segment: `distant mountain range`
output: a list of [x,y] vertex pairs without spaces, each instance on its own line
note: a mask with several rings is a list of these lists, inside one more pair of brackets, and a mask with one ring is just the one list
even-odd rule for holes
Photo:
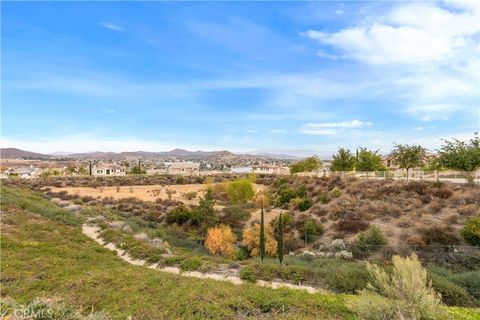
[[117,153],[113,152],[104,152],[70,153],[61,152],[49,155],[26,151],[14,148],[1,148],[0,151],[2,159],[63,159],[67,158],[76,159],[93,159],[118,160],[134,160],[140,158],[171,157],[186,158],[196,158],[200,159],[209,158],[227,158],[249,156],[266,157],[280,159],[300,159],[300,157],[296,157],[288,154],[278,154],[263,152],[254,152],[246,154],[236,154],[226,150],[220,151],[190,151],[182,149],[175,149],[170,151],[160,152],[148,152],[144,151],[126,152],[121,152]]
[[93,159],[124,160],[132,160],[140,158],[170,157],[193,158],[211,158],[232,157],[236,155],[228,151],[189,151],[182,149],[174,149],[174,150],[163,152],[149,152],[145,151],[125,152],[121,152],[117,153],[113,152],[99,152],[81,153],[77,153],[61,156],[65,157],[77,159],[82,159],[86,158]]
[[53,159],[54,157],[55,156],[26,151],[14,148],[1,148],[0,151],[0,157],[3,159]]

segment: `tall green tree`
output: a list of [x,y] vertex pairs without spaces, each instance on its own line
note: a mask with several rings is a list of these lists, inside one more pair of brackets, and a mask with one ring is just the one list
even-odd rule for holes
[[312,156],[296,162],[291,165],[290,166],[290,173],[292,174],[300,172],[311,172],[319,169],[321,165],[321,161],[316,157]]
[[205,234],[207,228],[216,225],[218,221],[218,216],[214,208],[215,201],[212,189],[207,189],[204,196],[199,198],[199,205],[193,209],[193,222],[199,225],[202,236],[202,239]]
[[356,171],[385,171],[386,169],[383,164],[381,155],[378,154],[378,150],[376,151],[371,151],[364,148],[360,148],[357,158],[356,163]]
[[475,133],[473,138],[468,141],[461,141],[456,139],[450,140],[444,140],[444,144],[438,152],[439,156],[438,159],[438,163],[445,168],[464,171],[473,171],[480,168],[480,138],[477,132]]
[[130,171],[130,174],[144,174],[147,172],[144,170],[139,166],[133,166]]
[[284,230],[284,226],[282,213],[280,213],[278,220],[277,233],[278,231],[277,238],[277,253],[279,260],[280,264],[284,263],[283,262],[284,252],[283,244],[283,240],[284,234],[283,236]]
[[333,161],[332,161],[330,169],[333,171],[351,171],[355,169],[356,161],[356,157],[352,154],[350,150],[342,148],[340,148],[337,152],[337,153],[333,155]]
[[259,252],[262,263],[263,262],[265,255],[265,234],[264,215],[264,210],[263,205],[262,203],[261,212],[260,230],[259,241]]
[[412,168],[424,166],[424,162],[426,151],[422,146],[413,144],[414,145],[402,144],[395,144],[394,148],[390,155],[394,164],[398,165],[401,169],[406,169],[407,173],[407,181],[409,176],[409,170]]

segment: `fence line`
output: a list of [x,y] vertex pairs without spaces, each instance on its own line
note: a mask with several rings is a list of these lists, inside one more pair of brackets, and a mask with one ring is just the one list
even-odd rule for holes
[[410,170],[407,177],[407,170],[402,170],[389,171],[334,171],[324,170],[313,172],[309,172],[297,173],[297,175],[302,176],[327,177],[333,177],[337,176],[342,177],[355,177],[365,179],[370,179],[383,180],[387,179],[421,181],[444,181],[456,183],[468,183],[470,178],[472,182],[480,184],[480,170],[470,172],[460,171],[434,171],[414,170]]
[[[338,245],[331,244],[317,244],[311,249],[321,257],[335,257],[335,253],[343,251],[351,253],[353,258],[363,260],[367,260],[390,261],[393,255],[407,256],[414,252],[420,259],[425,262],[441,261],[445,262],[458,261],[466,261],[478,264],[480,269],[480,248],[475,246],[461,245],[405,245],[361,245],[354,243],[344,243]],[[305,235],[304,240],[304,244],[306,248],[320,238],[319,236],[309,235]]]

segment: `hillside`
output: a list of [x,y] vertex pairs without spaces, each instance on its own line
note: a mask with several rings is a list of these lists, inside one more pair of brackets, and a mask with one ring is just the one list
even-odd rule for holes
[[2,159],[51,159],[54,157],[52,156],[38,153],[27,151],[22,150],[14,148],[1,148],[0,151],[0,155]]
[[[2,195],[3,212],[2,217],[2,304],[7,304],[11,301],[31,301],[38,297],[43,297],[77,310],[102,312],[112,319],[124,319],[131,316],[135,319],[225,319],[252,318],[275,319],[281,314],[283,319],[352,319],[356,318],[343,306],[344,297],[339,295],[322,295],[284,289],[275,290],[248,285],[235,285],[218,281],[192,279],[127,264],[113,254],[82,234],[79,226],[80,220],[73,218],[69,212],[36,198],[35,203],[29,204],[30,194],[10,192]],[[36,214],[26,212],[16,204],[21,202]]]

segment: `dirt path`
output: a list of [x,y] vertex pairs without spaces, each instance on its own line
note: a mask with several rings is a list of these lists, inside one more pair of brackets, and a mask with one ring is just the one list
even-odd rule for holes
[[[139,260],[131,258],[125,250],[119,248],[112,243],[105,243],[99,236],[100,227],[84,224],[82,227],[82,232],[87,236],[109,250],[116,251],[118,256],[125,261],[133,265],[142,266],[161,271],[188,277],[203,279],[211,279],[219,281],[226,281],[238,285],[244,283],[236,274],[236,270],[229,270],[223,274],[213,273],[202,273],[197,271],[187,272],[182,272],[178,267],[161,267],[156,264],[147,264],[145,260]],[[259,280],[255,284],[263,287],[267,287],[275,289],[280,288],[288,288],[298,290],[305,290],[310,293],[314,293],[325,292],[310,286],[298,285],[282,282],[271,282]]]

